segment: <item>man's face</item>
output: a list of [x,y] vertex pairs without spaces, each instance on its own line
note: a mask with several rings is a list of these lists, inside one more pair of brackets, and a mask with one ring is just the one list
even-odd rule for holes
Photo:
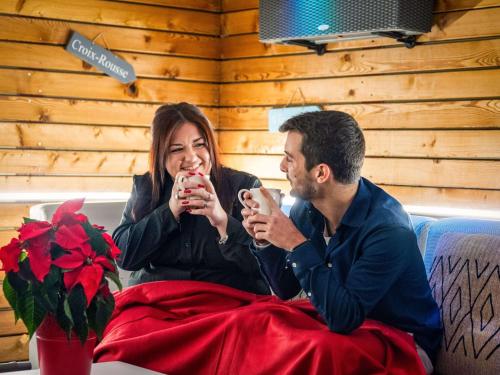
[[284,156],[280,164],[281,171],[284,172],[291,185],[290,195],[305,200],[310,200],[316,196],[317,190],[313,179],[310,172],[307,171],[305,165],[305,158],[301,151],[302,141],[303,135],[295,131],[290,131],[287,135],[285,146]]

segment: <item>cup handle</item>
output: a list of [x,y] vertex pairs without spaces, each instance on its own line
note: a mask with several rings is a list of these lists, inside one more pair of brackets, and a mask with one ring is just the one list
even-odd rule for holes
[[251,207],[247,206],[243,198],[243,194],[246,192],[252,193],[247,189],[242,189],[240,190],[239,190],[237,195],[240,202],[245,208],[249,208]]

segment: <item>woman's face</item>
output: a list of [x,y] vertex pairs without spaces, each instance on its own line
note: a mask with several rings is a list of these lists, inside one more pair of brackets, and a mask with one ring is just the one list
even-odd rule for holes
[[168,146],[168,151],[166,163],[166,168],[173,180],[180,171],[185,171],[200,172],[206,175],[210,174],[211,166],[210,154],[208,149],[208,145],[197,127],[193,124],[188,122],[183,124],[173,133]]

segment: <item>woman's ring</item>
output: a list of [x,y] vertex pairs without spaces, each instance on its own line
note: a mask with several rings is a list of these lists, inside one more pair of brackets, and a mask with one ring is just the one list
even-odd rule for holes
[[175,197],[176,200],[179,200],[179,192],[176,192],[174,197]]
[[204,204],[204,208],[207,208],[208,205],[206,201]]

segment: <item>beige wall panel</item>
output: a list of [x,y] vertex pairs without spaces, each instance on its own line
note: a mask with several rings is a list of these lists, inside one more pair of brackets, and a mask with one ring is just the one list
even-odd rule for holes
[[0,150],[0,174],[25,174],[66,175],[128,175],[140,173],[144,173],[148,168],[148,157],[147,153],[141,152],[105,152],[61,151],[19,150]]
[[417,100],[460,99],[465,97],[474,98],[500,96],[500,70],[494,70],[417,74],[336,78],[331,79],[253,83],[229,84],[221,85],[220,101],[222,106],[267,105],[286,105],[296,90],[301,89],[308,103],[343,102],[361,102],[411,100]]
[[[0,247],[2,247],[9,243],[13,237],[17,238],[19,233],[17,231],[9,229],[0,228]],[[1,345],[0,347],[1,349]]]
[[[432,31],[423,35],[417,40],[423,42],[437,39],[441,40],[455,38],[498,35],[500,28],[496,20],[500,13],[500,8],[488,8],[476,10],[442,13],[434,15]],[[228,36],[237,34],[254,33],[259,32],[258,14],[258,9],[224,14],[222,14],[222,36]],[[361,41],[359,47],[363,47],[367,46],[365,41]],[[457,28],[463,28],[461,31]]]
[[[137,77],[164,78],[199,81],[219,82],[219,69],[218,62],[211,60],[193,59],[187,58],[162,56],[132,53],[114,53],[132,65]],[[22,43],[0,42],[0,65],[5,66],[49,70],[62,70],[74,72],[92,72],[102,74],[102,72],[69,53],[61,46],[39,45]]]
[[105,126],[94,126],[59,124],[0,123],[0,131],[2,134],[2,147],[23,148],[87,150],[139,151],[148,151],[150,146],[150,128],[144,128],[123,127]]
[[[479,189],[500,189],[500,181],[498,177],[500,173],[500,163],[492,161],[487,161],[414,159],[366,158],[362,172],[363,176],[378,184],[438,187],[453,187],[460,188],[465,187]],[[227,166],[254,174],[263,179],[282,179],[286,176],[279,169],[279,164],[282,158],[281,156],[245,155],[223,155],[222,160]]]
[[[418,205],[427,206],[431,205],[447,207],[484,209],[485,210],[500,209],[500,191],[496,190],[480,190],[470,189],[442,188],[384,185],[379,186],[395,197],[402,203],[408,205]],[[279,180],[263,179],[262,182],[265,187],[271,188],[280,188],[284,193],[289,194],[290,184],[287,180]]]
[[215,35],[219,35],[219,15],[206,12],[200,12],[188,10],[163,8],[144,5],[121,3],[99,0],[87,0],[83,2],[79,0],[25,0],[21,1],[15,0],[3,0],[0,4],[0,12],[5,14],[18,15],[85,22],[161,30]]
[[[483,7],[496,6],[500,5],[499,0],[456,0],[452,1],[446,0],[437,0],[435,7],[435,11],[444,11],[466,9],[479,8]],[[259,8],[259,0],[222,0],[222,8],[223,12]]]
[[[30,97],[0,96],[0,121],[56,122],[61,123],[75,123],[109,125],[125,125],[149,127],[159,104],[128,103],[78,100],[56,99],[37,97]],[[200,108],[216,127],[218,118],[217,108],[206,108]]]
[[3,293],[3,288],[2,281],[3,283],[4,272],[2,271],[0,271],[0,309],[2,309],[9,308],[10,306],[5,297]]
[[448,44],[423,45],[409,50],[405,47],[377,49],[330,53],[320,56],[314,55],[245,59],[222,61],[222,82],[252,81],[307,78],[334,77],[344,76],[428,71],[468,69],[472,68],[495,67],[500,66],[500,39],[491,40]]
[[[366,143],[366,156],[404,157],[443,158],[465,158],[500,159],[500,130],[442,131],[399,131],[368,130],[364,132]],[[219,131],[219,143],[223,153],[232,154],[283,154],[286,135],[282,133],[272,133],[260,131]]]
[[[26,193],[41,192],[45,193],[48,192],[130,192],[132,188],[132,177],[97,176],[99,177],[83,176],[10,176],[0,176],[0,189],[3,193],[14,192]],[[146,170],[137,173],[141,174],[146,172]]]
[[[193,56],[209,58],[218,58],[220,53],[220,41],[219,37],[213,37],[148,30],[85,24],[43,19],[6,16],[0,16],[0,39],[5,40],[65,45],[68,41],[71,30],[76,31],[91,40],[100,34],[103,36],[96,39],[96,43],[109,49],[132,52],[144,52],[154,54],[165,54],[185,56]],[[23,30],[22,34],[18,30]]]
[[202,10],[211,11],[215,12],[220,11],[220,5],[218,0],[181,0],[183,1],[175,0],[125,0],[134,3],[139,3],[152,5],[177,7],[182,8],[189,8]]
[[22,224],[22,217],[29,217],[29,209],[32,204],[24,203],[0,203],[0,227],[17,228]]
[[26,334],[13,336],[0,337],[0,346],[3,350],[0,350],[0,362],[20,361],[28,360],[29,336]]
[[[488,8],[476,10],[460,12],[442,13],[436,15],[434,21],[434,25],[430,33],[424,34],[418,38],[419,42],[454,40],[500,35],[500,23],[497,21],[500,16],[500,8]],[[307,49],[297,47],[274,45],[266,45],[260,42],[257,34],[223,38],[221,49],[223,58],[227,59],[244,57],[265,56],[280,54],[303,53],[307,52]],[[367,48],[379,46],[394,45],[398,45],[399,43],[388,38],[376,38],[334,43],[330,43],[327,49],[331,51],[335,50]],[[230,12],[226,17],[237,17],[240,12],[232,14]],[[241,12],[246,15],[249,12]],[[241,25],[245,25],[244,21]]]
[[[394,129],[417,128],[423,129],[428,128],[500,128],[500,100],[478,100],[476,101],[448,101],[440,102],[363,104],[329,105],[322,106],[326,110],[337,110],[347,112],[356,118],[362,128],[366,129],[383,128]],[[238,107],[234,108],[220,108],[220,129],[263,130],[268,130],[268,112],[271,107]]]
[[[22,321],[18,319],[17,323],[14,323],[14,314],[13,310],[0,310],[0,332],[4,335],[16,335],[20,334],[27,333],[27,330]],[[1,290],[0,293],[4,294]]]
[[58,73],[9,69],[2,69],[0,73],[0,93],[11,95],[22,94],[81,98],[90,99],[159,102],[188,101],[196,104],[209,105],[217,105],[218,97],[218,85],[205,83],[179,82],[163,80],[140,79],[135,82],[133,87],[129,87],[113,78],[106,76],[80,74]]

